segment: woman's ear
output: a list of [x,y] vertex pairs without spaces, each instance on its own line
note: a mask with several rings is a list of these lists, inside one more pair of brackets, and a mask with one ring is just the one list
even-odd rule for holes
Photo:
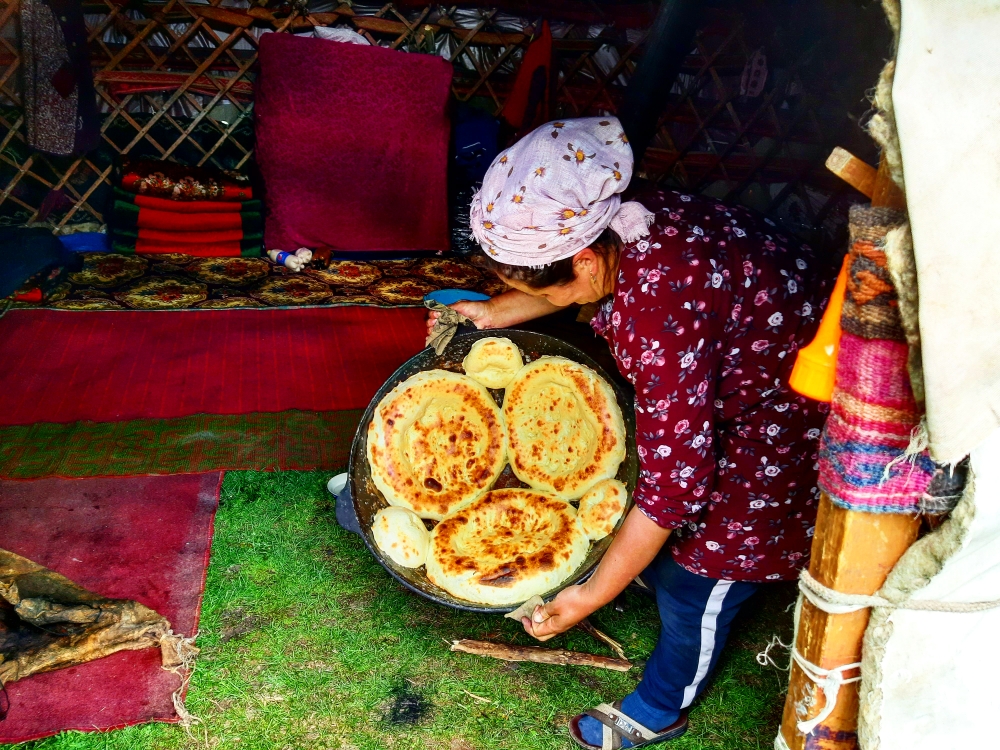
[[575,255],[573,264],[575,272],[579,276],[589,277],[595,275],[599,270],[597,255],[591,248],[587,247],[580,251]]

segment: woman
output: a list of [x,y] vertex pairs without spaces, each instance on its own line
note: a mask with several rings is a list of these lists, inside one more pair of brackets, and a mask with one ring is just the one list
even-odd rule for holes
[[565,590],[522,622],[528,633],[543,641],[565,631],[613,599],[638,575],[655,591],[662,624],[661,635],[636,691],[613,705],[604,704],[570,721],[571,737],[583,748],[609,748],[658,743],[685,733],[687,708],[706,684],[739,607],[763,581],[792,580],[807,560],[816,512],[815,468],[816,444],[823,419],[820,406],[796,395],[786,385],[797,349],[812,338],[823,306],[826,281],[809,247],[798,245],[746,210],[671,191],[654,191],[637,202],[621,203],[619,195],[631,179],[632,153],[618,121],[612,117],[550,123],[530,134],[496,158],[471,209],[472,229],[487,254],[487,263],[513,289],[489,301],[454,305],[480,328],[503,328],[545,315],[572,304],[604,301],[591,325],[608,341],[622,375],[634,385],[640,477],[633,507],[592,578]]

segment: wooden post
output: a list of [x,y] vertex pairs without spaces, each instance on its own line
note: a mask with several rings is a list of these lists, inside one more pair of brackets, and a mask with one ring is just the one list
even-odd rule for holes
[[[821,497],[808,572],[820,583],[843,593],[872,595],[881,587],[889,572],[918,535],[920,518],[902,514],[876,514],[845,510],[834,505],[824,493]],[[793,662],[780,732],[790,750],[852,750],[857,747],[858,683],[841,686],[833,713],[807,737],[797,730],[797,722],[816,716],[824,706],[823,692]],[[801,608],[795,647],[805,660],[823,669],[834,668],[861,661],[862,640],[869,618],[869,610],[837,615],[825,613],[805,599]],[[828,167],[854,187],[872,198],[872,205],[905,209],[904,195],[890,178],[884,159],[877,170],[838,148],[827,162]]]

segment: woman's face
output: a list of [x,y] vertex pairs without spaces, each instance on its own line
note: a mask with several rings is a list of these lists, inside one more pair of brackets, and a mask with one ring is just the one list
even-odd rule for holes
[[602,258],[588,248],[578,253],[574,260],[573,268],[575,275],[572,281],[539,289],[533,288],[521,282],[500,275],[501,280],[511,287],[534,297],[543,297],[555,306],[563,307],[573,304],[586,304],[599,301],[613,291],[613,283],[605,283],[604,280],[613,276],[608,271]]
[[566,284],[549,286],[541,289],[532,288],[521,282],[501,276],[500,277],[508,286],[523,292],[531,296],[544,298],[554,305],[564,307],[573,304],[584,304],[597,301],[603,297],[590,282],[589,277],[582,278],[578,272],[574,280]]

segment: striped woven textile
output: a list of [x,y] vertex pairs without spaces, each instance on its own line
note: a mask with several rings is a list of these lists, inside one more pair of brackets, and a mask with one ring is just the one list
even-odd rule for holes
[[887,232],[906,218],[900,211],[856,205],[850,210],[850,274],[841,323],[842,335],[837,365],[836,388],[821,443],[818,484],[836,505],[853,510],[872,512],[917,513],[938,469],[925,451],[903,457],[920,422],[921,415],[911,387],[907,366],[909,351],[898,310],[898,299],[888,270],[884,247]]

